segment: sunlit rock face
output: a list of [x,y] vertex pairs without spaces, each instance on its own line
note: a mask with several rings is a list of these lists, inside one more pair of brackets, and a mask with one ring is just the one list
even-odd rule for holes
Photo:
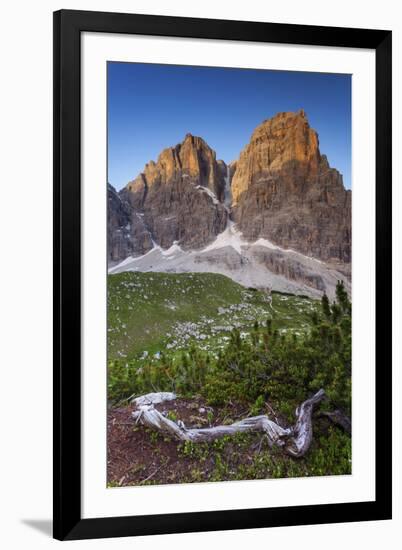
[[330,167],[326,157],[320,153],[318,135],[309,125],[304,110],[296,113],[279,113],[256,128],[249,143],[241,153],[235,167],[231,186],[233,201],[233,217],[245,237],[252,241],[260,237],[264,237],[285,248],[290,248],[326,261],[351,262],[351,192],[344,189],[341,173]]
[[[303,111],[280,113],[258,126],[238,158],[229,164],[216,159],[216,154],[202,138],[187,134],[181,143],[163,150],[156,161],[149,161],[139,175],[118,193],[110,186],[109,191],[108,234],[109,262],[118,262],[129,256],[142,256],[157,246],[167,250],[174,244],[185,250],[200,250],[211,243],[231,225],[238,232],[245,243],[254,243],[259,239],[265,239],[284,250],[294,250],[306,256],[323,260],[349,277],[351,256],[351,191],[345,190],[341,175],[335,168],[331,168],[325,155],[321,154],[317,132],[310,127],[306,115]],[[279,252],[264,261],[273,272],[283,271],[284,277],[291,278],[291,270],[279,261]]]
[[163,150],[156,162],[152,161],[145,166],[144,170],[134,181],[129,183],[121,194],[125,197],[137,214],[142,215],[145,224],[156,244],[168,249],[176,240],[182,247],[199,248],[211,241],[214,237],[225,229],[228,213],[223,203],[224,196],[226,165],[221,161],[217,161],[215,152],[209,147],[203,139],[187,134],[183,142],[175,146]]

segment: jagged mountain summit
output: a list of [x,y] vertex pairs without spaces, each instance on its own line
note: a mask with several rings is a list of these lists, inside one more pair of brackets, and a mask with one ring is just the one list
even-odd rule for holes
[[[209,242],[226,228],[228,212],[224,204],[226,166],[223,161],[217,162],[215,153],[202,138],[187,134],[182,143],[162,151],[156,163],[152,161],[146,165],[144,171],[125,187],[121,195],[131,206],[135,215],[133,224],[138,225],[137,217],[140,217],[152,236],[153,241],[164,248],[168,248],[176,241],[186,248],[198,248]],[[149,248],[147,239],[142,248]]]
[[330,167],[326,156],[320,153],[317,133],[309,125],[305,114],[302,110],[296,113],[280,113],[271,119],[265,121],[255,129],[250,142],[241,152],[232,181],[233,211],[234,219],[246,238],[252,241],[260,237],[264,237],[285,248],[291,248],[326,261],[351,262],[351,191],[345,190],[341,174],[335,169]]
[[332,295],[337,279],[342,279],[349,285],[351,250],[351,192],[344,189],[341,173],[329,166],[326,156],[320,153],[317,133],[310,128],[304,110],[296,113],[280,113],[258,126],[237,160],[229,164],[216,159],[216,154],[202,138],[187,134],[182,143],[162,151],[156,162],[150,161],[139,175],[118,193],[110,185],[108,189],[108,261],[113,272],[131,269],[145,271],[210,271],[225,274],[243,284],[316,295],[325,291]]

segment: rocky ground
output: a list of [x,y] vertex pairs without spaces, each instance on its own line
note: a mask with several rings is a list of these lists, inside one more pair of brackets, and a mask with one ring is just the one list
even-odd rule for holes
[[119,264],[110,267],[109,273],[114,274],[128,271],[178,273],[216,273],[224,275],[246,287],[267,288],[282,292],[307,295],[313,298],[320,298],[325,291],[332,300],[334,296],[337,281],[342,279],[350,293],[350,264],[330,264],[304,255],[293,250],[285,250],[262,238],[253,243],[246,241],[231,221],[228,226],[215,240],[202,250],[185,250],[176,243],[166,250],[156,245],[143,256],[129,257]]
[[269,318],[275,320],[279,332],[301,334],[310,327],[311,315],[318,307],[318,302],[307,297],[273,293],[271,297],[263,291],[247,289],[224,276],[210,273],[194,273],[178,274],[127,272],[108,276],[108,340],[109,360],[115,359],[144,361],[158,361],[161,352],[175,354],[188,349],[192,343],[199,349],[217,354],[225,345],[233,328],[240,329],[242,338],[248,338],[254,321],[265,322]]
[[[307,457],[295,460],[274,449],[270,449],[261,434],[239,434],[235,437],[225,438],[206,444],[181,443],[136,424],[131,416],[132,406],[111,407],[108,412],[108,455],[107,478],[109,487],[117,487],[130,485],[139,485],[183,483],[309,476],[322,475],[343,475],[352,473],[350,460],[339,461],[335,458],[339,441],[339,430],[335,428],[324,418],[314,418],[316,438]],[[204,427],[228,424],[250,415],[250,410],[240,404],[229,403],[224,407],[209,407],[200,398],[195,397],[191,399],[180,399],[158,406],[159,410],[174,420],[180,419],[189,427]],[[261,412],[272,417],[273,410],[266,407]],[[323,452],[327,453],[328,449],[332,451],[323,463]],[[281,423],[285,424],[287,420],[280,418]]]

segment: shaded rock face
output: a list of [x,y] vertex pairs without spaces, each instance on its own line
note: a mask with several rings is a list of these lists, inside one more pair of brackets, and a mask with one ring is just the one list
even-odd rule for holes
[[132,207],[132,216],[140,216],[155,242],[164,248],[168,248],[177,241],[183,248],[199,248],[211,241],[215,236],[225,229],[228,213],[222,202],[224,197],[226,165],[221,161],[217,162],[215,152],[200,138],[188,134],[182,143],[162,151],[156,163],[152,161],[145,166],[144,172],[126,186],[121,195]]
[[249,143],[241,153],[235,167],[231,184],[233,217],[245,238],[252,241],[263,236],[283,248],[290,248],[326,261],[351,262],[351,192],[344,189],[341,173],[329,166],[326,156],[320,153],[317,133],[309,126],[304,110],[296,113],[280,113],[271,119],[264,121],[254,132]]
[[127,203],[123,202],[114,188],[108,183],[108,201],[107,212],[108,216],[107,225],[107,236],[108,258],[109,262],[117,261],[125,256],[127,257],[132,250],[130,235],[131,209]]
[[134,212],[131,206],[123,194],[119,193],[108,183],[108,206],[107,210],[108,214],[107,233],[108,263],[115,263],[133,254],[143,254],[152,249],[153,245],[151,236],[144,223],[141,216]]

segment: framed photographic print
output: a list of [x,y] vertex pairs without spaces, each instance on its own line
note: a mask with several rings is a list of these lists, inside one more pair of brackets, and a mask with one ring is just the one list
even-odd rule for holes
[[54,536],[58,540],[385,519],[391,518],[391,34],[385,31],[62,10],[54,13]]

